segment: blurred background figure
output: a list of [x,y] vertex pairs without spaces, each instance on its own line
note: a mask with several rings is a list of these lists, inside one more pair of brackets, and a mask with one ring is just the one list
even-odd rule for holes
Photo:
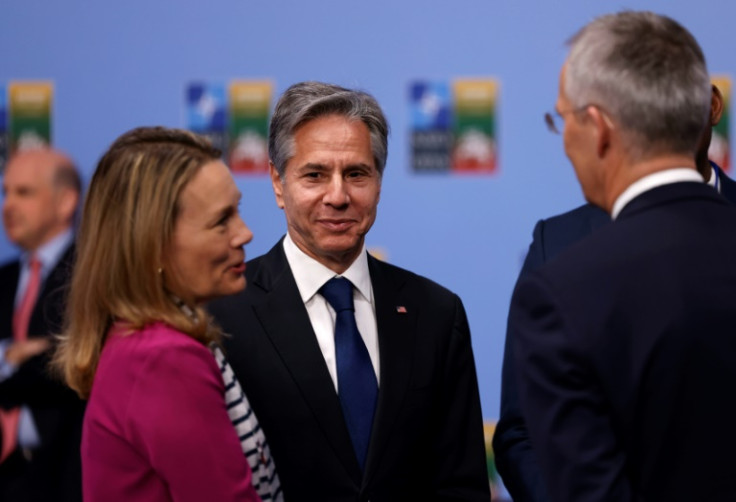
[[[103,156],[92,179],[80,227],[76,271],[73,275],[65,330],[56,361],[70,386],[89,401],[84,421],[82,447],[83,488],[85,501],[260,501],[251,482],[251,472],[226,406],[222,371],[228,367],[217,347],[221,334],[200,306],[212,298],[241,291],[245,286],[244,246],[253,236],[237,212],[241,196],[220,156],[207,140],[187,131],[159,128],[139,128],[122,135]],[[221,366],[216,362],[213,351],[220,356]]]
[[80,197],[80,180],[73,162],[63,153],[50,149],[34,149],[20,152],[10,159],[3,176],[3,224],[9,240],[21,249],[21,257],[0,267],[0,422],[2,446],[0,457],[0,500],[9,502],[38,500],[81,501],[81,486],[79,451],[83,404],[71,390],[49,376],[48,365],[54,334],[59,333],[74,250],[73,221]]

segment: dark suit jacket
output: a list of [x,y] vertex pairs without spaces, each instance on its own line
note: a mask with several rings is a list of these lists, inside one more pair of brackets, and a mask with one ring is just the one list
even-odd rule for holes
[[[540,477],[538,465],[529,440],[528,431],[520,409],[513,354],[512,337],[508,335],[512,327],[508,325],[502,371],[502,380],[500,418],[495,431],[493,441],[494,457],[497,469],[515,502],[543,502],[549,500]],[[574,243],[611,221],[610,216],[600,208],[587,204],[566,213],[538,222],[533,230],[533,238],[517,283],[529,273],[535,270]]]
[[[503,363],[500,416],[493,439],[494,456],[497,468],[509,492],[516,502],[545,502],[549,499],[540,477],[539,470],[519,404],[515,373],[512,338],[509,334],[512,327],[508,325]],[[532,242],[516,284],[530,272],[536,269],[576,242],[591,234],[595,230],[610,222],[610,217],[605,211],[590,204],[586,204],[566,213],[538,222],[534,229]],[[711,163],[718,175],[721,185],[721,194],[732,203],[736,205],[736,182],[727,177],[716,164]]]
[[[736,209],[705,184],[676,183],[649,190],[628,203],[613,225],[606,225],[520,281],[513,296],[509,317],[514,347],[521,407],[551,501],[595,501],[736,500],[732,453],[736,448],[736,401],[730,398],[729,382],[736,382],[736,342],[732,323],[736,310]],[[703,438],[704,427],[713,440]]]
[[[369,268],[374,292],[380,355],[380,391],[364,475],[354,454],[337,395],[280,242],[270,252],[247,263],[247,288],[242,294],[213,302],[209,309],[230,337],[224,341],[228,358],[269,441],[286,501],[370,501],[447,500],[488,501],[490,496],[485,461],[480,404],[468,326],[463,306],[458,296],[424,278],[369,257]],[[405,306],[405,313],[396,309]]]
[[[12,376],[0,383],[0,407],[7,408],[23,405],[30,408],[40,439],[40,447],[35,450],[31,461],[21,467],[12,462],[0,463],[0,494],[8,494],[2,490],[15,490],[23,495],[14,495],[6,500],[19,501],[34,500],[81,501],[81,472],[79,448],[84,403],[67,387],[49,373],[48,363],[51,355],[50,351],[23,363]],[[50,336],[61,332],[63,311],[74,251],[73,247],[66,250],[56,267],[50,272],[43,285],[29,323],[29,337]],[[20,270],[19,261],[13,261],[0,268],[0,339],[12,338],[12,322],[14,303]]]
[[711,163],[718,174],[721,185],[721,193],[726,199],[735,204],[736,204],[736,182],[724,174],[718,166],[711,162]]

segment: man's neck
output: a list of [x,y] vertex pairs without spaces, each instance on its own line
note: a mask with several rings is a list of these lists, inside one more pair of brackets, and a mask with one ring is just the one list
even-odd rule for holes
[[697,170],[703,178],[705,182],[709,182],[713,171],[713,169],[709,161],[708,162],[707,158],[705,164],[699,163],[697,165]]
[[23,246],[20,246],[25,253],[33,254],[46,247],[57,240],[61,240],[61,236],[65,236],[72,233],[72,227],[66,224],[65,226],[57,226],[47,232],[47,233],[40,242],[30,249]]
[[71,228],[66,228],[32,250],[25,250],[24,256],[28,256],[35,255],[44,265],[53,266],[57,263],[62,254],[73,241],[73,233]]
[[641,161],[628,164],[623,164],[618,170],[614,171],[614,177],[606,184],[604,208],[610,215],[613,208],[614,203],[625,190],[632,184],[648,175],[667,170],[677,168],[691,168],[696,171],[696,165],[693,157],[679,154],[673,154],[669,155],[662,155]]

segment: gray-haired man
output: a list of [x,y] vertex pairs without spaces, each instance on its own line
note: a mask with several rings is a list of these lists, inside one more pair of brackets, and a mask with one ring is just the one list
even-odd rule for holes
[[269,144],[272,182],[277,204],[285,211],[288,233],[270,252],[247,263],[248,286],[243,294],[217,302],[211,309],[219,323],[234,336],[226,342],[228,357],[267,436],[287,501],[489,500],[480,405],[469,331],[462,303],[456,295],[429,280],[371,257],[365,250],[365,236],[375,220],[387,150],[388,125],[375,99],[366,93],[317,82],[304,82],[290,87],[280,99],[271,122]]
[[[567,249],[518,282],[509,314],[509,334],[515,355],[520,403],[549,498],[554,501],[736,500],[729,450],[736,448],[736,405],[723,386],[736,380],[736,339],[733,335],[733,316],[736,310],[736,209],[706,183],[696,169],[696,151],[711,114],[711,86],[702,51],[690,33],[672,19],[647,12],[626,12],[597,18],[576,34],[560,77],[556,114],[564,121],[563,142],[587,200],[610,214],[613,221]],[[713,439],[704,438],[706,428]]]

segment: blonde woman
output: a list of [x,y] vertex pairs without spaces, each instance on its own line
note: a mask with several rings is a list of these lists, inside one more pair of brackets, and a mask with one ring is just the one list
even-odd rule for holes
[[70,386],[89,401],[83,425],[82,460],[84,500],[88,502],[145,501],[260,501],[252,483],[251,471],[225,404],[223,376],[211,349],[221,335],[201,306],[215,297],[236,293],[245,288],[244,246],[253,236],[239,215],[238,207],[241,195],[219,153],[206,140],[187,131],[159,128],[139,128],[122,135],[101,158],[88,191],[79,234],[76,266],[71,286],[66,329],[55,361]]

